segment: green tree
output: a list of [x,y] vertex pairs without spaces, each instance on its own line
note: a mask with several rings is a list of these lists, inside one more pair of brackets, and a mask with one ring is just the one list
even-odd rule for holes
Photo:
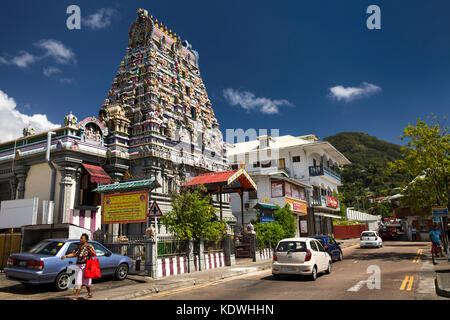
[[270,245],[274,246],[281,240],[285,238],[290,238],[295,236],[296,232],[296,219],[288,205],[275,211],[274,214],[275,221],[271,223],[264,224],[258,221],[254,226],[259,240],[259,244],[260,248]]
[[166,225],[169,231],[173,233],[181,240],[185,240],[192,239],[197,240],[201,238],[208,240],[219,240],[226,232],[226,223],[223,221],[216,221],[215,209],[211,204],[211,197],[204,186],[202,186],[192,191],[187,191],[183,193],[174,195],[172,199],[172,211],[168,213],[161,218],[161,222]]
[[404,129],[404,133],[399,139],[408,142],[402,148],[404,159],[390,163],[390,171],[395,173],[400,172],[406,173],[410,178],[409,183],[405,183],[402,187],[402,193],[404,197],[401,204],[417,209],[435,205],[445,205],[449,206],[450,182],[450,162],[449,158],[450,144],[450,136],[448,132],[448,127],[440,123],[434,115],[429,124],[422,120],[418,119],[415,126],[410,124]]

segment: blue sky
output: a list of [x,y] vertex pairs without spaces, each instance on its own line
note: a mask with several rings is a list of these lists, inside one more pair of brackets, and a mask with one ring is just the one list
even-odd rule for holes
[[[39,129],[54,124],[61,124],[65,115],[72,111],[80,120],[88,116],[97,115],[126,50],[129,27],[135,18],[137,9],[141,7],[190,43],[200,55],[200,70],[222,132],[229,128],[280,129],[280,134],[303,135],[313,133],[322,138],[344,131],[361,131],[388,141],[399,143],[397,139],[406,125],[433,113],[441,117],[448,113],[450,97],[450,22],[448,18],[450,1],[384,1],[380,0],[312,1],[158,1],[68,1],[56,0],[1,2],[0,16],[0,141],[20,132],[19,125],[30,122]],[[73,4],[80,5],[83,21],[81,30],[68,30],[66,26],[66,8]],[[381,8],[381,30],[368,30],[366,8],[374,3]]]

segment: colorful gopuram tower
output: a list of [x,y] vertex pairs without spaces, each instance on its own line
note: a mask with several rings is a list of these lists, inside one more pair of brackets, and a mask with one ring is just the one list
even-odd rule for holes
[[172,187],[179,186],[191,177],[209,171],[221,171],[229,169],[225,144],[199,71],[199,56],[187,41],[183,41],[174,33],[143,9],[138,9],[136,21],[131,25],[129,32],[129,42],[126,55],[122,61],[107,98],[99,113],[99,118],[109,129],[110,135],[105,139],[112,157],[118,159],[129,159],[129,174],[133,177],[156,176],[163,187],[160,193],[165,193]]

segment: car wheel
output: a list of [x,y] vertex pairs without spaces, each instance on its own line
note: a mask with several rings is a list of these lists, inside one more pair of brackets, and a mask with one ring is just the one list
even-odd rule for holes
[[68,289],[69,288],[70,276],[69,274],[65,272],[62,272],[56,277],[55,282],[55,287],[57,291],[64,291]]
[[276,280],[280,280],[281,279],[281,275],[277,274],[273,274],[274,279]]
[[327,274],[331,274],[332,270],[331,260],[328,265],[328,267],[326,271],[324,272]]
[[343,259],[343,255],[341,251],[339,254],[339,256],[338,261],[342,261]]
[[124,263],[120,265],[119,266],[116,270],[115,276],[117,280],[121,281],[125,279],[127,277],[128,273],[128,265]]
[[318,267],[314,266],[312,272],[311,277],[310,275],[310,280],[315,281],[317,278],[317,268]]

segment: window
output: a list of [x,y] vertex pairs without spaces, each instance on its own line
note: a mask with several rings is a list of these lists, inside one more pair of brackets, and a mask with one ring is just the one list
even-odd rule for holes
[[319,251],[316,245],[316,241],[311,241],[310,244],[312,250],[315,251]]
[[52,241],[43,241],[38,244],[29,251],[29,253],[37,254],[42,255],[48,255],[55,256],[60,250],[64,244],[64,242]]
[[278,169],[285,169],[286,165],[285,167],[285,159],[283,158],[284,159],[279,159],[278,165]]
[[299,252],[306,252],[306,244],[305,242],[293,241],[286,241],[284,242],[280,242],[276,250],[278,252],[286,252],[290,251]]
[[90,243],[94,248],[97,257],[105,256],[108,251],[104,247],[97,243]]
[[81,243],[71,243],[68,248],[66,252],[66,255],[69,254],[73,253],[77,248],[80,244]]
[[296,156],[294,157],[293,158],[293,162],[296,163],[301,162],[301,160],[300,156]]
[[97,183],[92,183],[90,177],[89,173],[85,173],[81,175],[79,193],[79,205],[82,206],[100,206],[101,204],[101,196],[98,192],[93,192],[94,189],[97,188]]
[[232,170],[237,170],[238,169],[238,165],[236,164],[234,164],[230,167],[232,167]]
[[261,167],[261,163],[259,161],[254,163],[253,164],[253,168]]
[[316,242],[318,250],[319,251],[325,252],[326,251],[320,242]]
[[259,198],[257,196],[257,192],[255,191],[250,191],[249,194],[249,199],[255,199]]
[[270,161],[268,161],[261,164],[262,169],[263,168],[270,168],[272,166],[272,162]]

